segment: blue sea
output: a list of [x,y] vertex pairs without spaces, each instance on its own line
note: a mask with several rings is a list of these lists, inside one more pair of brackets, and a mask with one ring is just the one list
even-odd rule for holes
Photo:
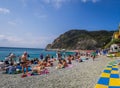
[[[29,59],[38,58],[40,58],[40,54],[43,54],[44,56],[45,57],[48,53],[51,57],[52,55],[55,59],[56,57],[56,51],[46,51],[45,49],[33,48],[20,48],[14,47],[16,48],[10,47],[0,47],[0,60],[4,60],[7,55],[8,57],[9,53],[13,53],[18,57],[22,55],[24,51],[28,51],[27,52],[29,55],[30,56]],[[72,54],[73,56],[74,52],[64,52],[60,52],[63,54],[64,53],[64,56],[66,56],[70,54]]]

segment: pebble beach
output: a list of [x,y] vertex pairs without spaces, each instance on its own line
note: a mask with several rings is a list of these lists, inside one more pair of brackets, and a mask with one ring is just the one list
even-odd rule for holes
[[109,62],[113,60],[114,59],[109,58],[105,56],[100,56],[96,58],[94,62],[92,59],[90,59],[80,63],[75,61],[72,61],[73,66],[69,68],[61,69],[56,69],[57,62],[55,62],[53,67],[50,67],[48,68],[50,72],[49,74],[41,75],[32,76],[28,77],[22,78],[21,77],[22,74],[13,74],[15,75],[4,74],[0,73],[0,88],[94,88],[100,76],[100,75],[105,67],[108,63]]

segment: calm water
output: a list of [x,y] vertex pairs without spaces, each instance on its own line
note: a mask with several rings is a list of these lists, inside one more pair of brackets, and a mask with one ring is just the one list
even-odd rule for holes
[[[5,57],[9,55],[9,53],[13,53],[17,56],[21,56],[25,50],[26,52],[27,50],[28,55],[29,53],[30,58],[28,59],[36,58],[40,58],[40,54],[43,54],[44,56],[44,57],[48,54],[49,54],[55,58],[56,56],[56,52],[54,51],[45,51],[44,49],[32,48],[18,48],[4,47],[0,47],[0,60],[4,60],[5,58]],[[75,54],[72,52],[65,52],[65,54],[66,56],[70,54]],[[63,51],[63,53],[64,53],[64,52]]]

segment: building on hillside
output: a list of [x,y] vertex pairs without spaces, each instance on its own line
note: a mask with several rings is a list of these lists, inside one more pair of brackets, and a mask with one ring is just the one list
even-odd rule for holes
[[110,47],[110,52],[120,52],[120,46],[117,44],[112,44]]
[[118,32],[114,32],[113,37],[113,39],[120,39],[120,25],[119,23],[119,28]]
[[[113,43],[110,47],[110,52],[120,52],[120,43]],[[118,31],[116,32],[114,32],[112,40],[115,40],[120,39],[120,25],[119,23]]]

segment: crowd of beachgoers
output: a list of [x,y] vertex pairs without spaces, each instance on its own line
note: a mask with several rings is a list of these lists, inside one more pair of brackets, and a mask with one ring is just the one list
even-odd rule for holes
[[29,59],[28,59],[30,56],[28,52],[23,52],[23,53],[17,62],[16,61],[14,58],[16,57],[15,54],[10,53],[10,55],[4,61],[0,62],[1,71],[0,72],[0,78],[1,76],[0,83],[0,87],[3,88],[40,88],[38,87],[43,88],[94,88],[95,84],[96,84],[101,73],[107,63],[112,60],[105,55],[108,54],[101,51],[100,52],[96,51],[89,51],[85,52],[79,51],[75,51],[75,54],[73,55],[62,56],[60,52],[57,53],[56,58],[51,55],[42,56],[44,55],[42,54],[41,53],[39,58]]
[[[60,52],[57,52],[56,57],[55,59],[54,57],[49,55],[49,54],[45,56],[45,59],[43,55],[44,54],[41,54],[39,59],[37,58],[36,58],[29,60],[28,57],[30,57],[28,53],[25,51],[22,56],[18,58],[20,59],[16,62],[17,61],[13,58],[16,58],[15,54],[11,53],[5,58],[5,60],[0,62],[0,68],[3,72],[4,70],[4,73],[9,74],[14,74],[23,73],[22,77],[30,76],[36,74],[45,74],[49,73],[48,69],[45,67],[51,67],[53,66],[55,61],[58,61],[58,63],[56,67],[56,69],[60,69],[72,66],[72,61],[75,60],[77,62],[84,62],[82,61],[87,60],[91,58],[92,58],[94,62],[94,60],[97,55],[104,55],[107,53],[104,51],[97,51],[87,52],[81,53],[78,51],[74,54],[76,55],[68,55],[66,58],[64,55],[64,58]],[[83,58],[82,60],[81,56],[85,56],[84,60]]]

